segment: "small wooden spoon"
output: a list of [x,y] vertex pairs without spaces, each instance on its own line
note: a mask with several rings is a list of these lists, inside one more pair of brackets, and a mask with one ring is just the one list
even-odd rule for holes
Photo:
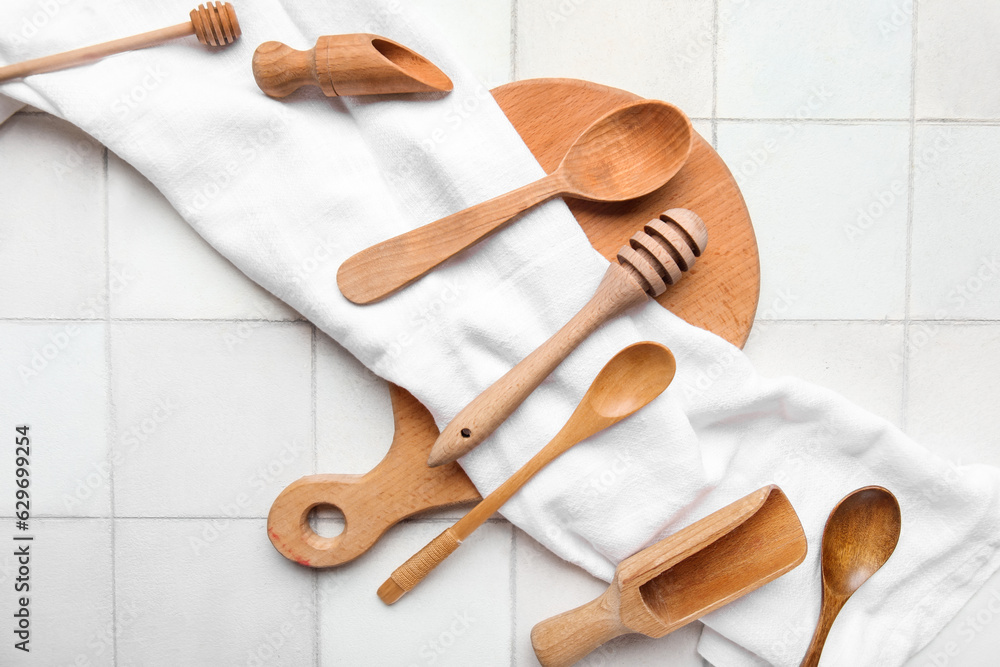
[[338,271],[338,284],[343,295],[356,304],[366,304],[379,300],[422,276],[447,259],[499,229],[503,224],[532,206],[561,195],[596,201],[623,201],[647,194],[662,186],[680,170],[690,153],[693,132],[687,116],[674,106],[661,101],[641,100],[623,105],[598,119],[580,135],[568,151],[557,169],[540,180],[365,249],[346,260]]
[[883,487],[870,486],[856,490],[841,500],[828,518],[824,532],[822,546],[822,603],[819,621],[810,645],[800,667],[816,667],[829,632],[839,612],[855,591],[877,571],[889,559],[897,544],[901,527],[901,516],[898,502],[892,493]]
[[673,379],[676,369],[675,357],[666,346],[652,342],[640,342],[624,348],[602,368],[572,415],[556,436],[530,460],[454,525],[447,529],[393,572],[378,590],[378,596],[387,604],[392,604],[414,587],[434,568],[452,553],[469,535],[492,515],[541,469],[572,446],[627,417],[646,405],[663,392]]

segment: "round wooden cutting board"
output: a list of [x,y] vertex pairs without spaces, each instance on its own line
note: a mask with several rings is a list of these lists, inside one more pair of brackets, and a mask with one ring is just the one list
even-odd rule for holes
[[[642,198],[626,202],[604,203],[566,199],[568,205],[594,247],[612,262],[621,246],[648,221],[671,207],[690,208],[704,220],[709,230],[708,248],[689,273],[657,299],[659,303],[691,324],[713,332],[741,348],[746,343],[757,307],[760,282],[759,259],[755,237],[746,205],[731,172],[709,143],[696,133],[690,156],[682,170],[662,188]],[[595,120],[621,104],[641,98],[631,93],[578,79],[529,79],[503,85],[492,90],[494,98],[546,172],[552,172],[576,137]]]

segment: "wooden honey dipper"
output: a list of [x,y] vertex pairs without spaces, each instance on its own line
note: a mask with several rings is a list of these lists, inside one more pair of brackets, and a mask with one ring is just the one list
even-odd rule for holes
[[562,328],[466,406],[444,429],[434,444],[427,464],[432,467],[452,462],[475,448],[499,426],[583,340],[605,322],[633,306],[660,295],[690,269],[707,246],[707,228],[699,216],[687,209],[675,208],[666,211],[635,234],[617,255],[618,263],[609,267],[591,300]]
[[59,70],[95,61],[112,54],[154,46],[175,39],[194,34],[202,44],[209,46],[223,46],[233,43],[242,33],[231,3],[217,2],[200,5],[190,12],[190,21],[176,25],[61,53],[20,62],[0,68],[0,82],[36,74]]

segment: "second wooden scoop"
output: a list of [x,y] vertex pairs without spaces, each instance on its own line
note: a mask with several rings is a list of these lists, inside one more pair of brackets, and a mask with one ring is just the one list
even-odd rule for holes
[[758,490],[622,561],[608,590],[592,602],[541,622],[532,629],[531,640],[537,657],[544,667],[566,667],[579,661],[602,644],[623,634],[640,633],[657,639],[758,588],[796,567],[804,560],[807,550],[806,539],[797,515],[786,497],[778,487],[771,485]]
[[379,300],[422,276],[449,258],[479,241],[528,208],[561,195],[596,201],[623,201],[647,194],[664,185],[682,168],[691,150],[692,130],[689,119],[679,109],[663,101],[642,100],[623,105],[598,119],[577,138],[556,170],[535,182],[370,247],[350,257],[339,267],[337,281],[343,296],[356,304],[366,304]]
[[453,526],[447,529],[393,572],[378,590],[379,597],[387,604],[392,604],[414,587],[433,569],[449,556],[467,538],[539,471],[574,445],[629,416],[659,396],[671,382],[676,370],[676,362],[669,349],[655,342],[641,342],[626,347],[618,353],[602,368],[572,415],[557,435],[530,460]]

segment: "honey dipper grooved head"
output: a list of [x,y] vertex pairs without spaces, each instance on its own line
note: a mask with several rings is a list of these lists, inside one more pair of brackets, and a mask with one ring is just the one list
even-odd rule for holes
[[628,270],[650,297],[657,297],[680,279],[683,273],[690,270],[707,245],[707,228],[700,217],[688,209],[676,208],[665,211],[658,218],[647,223],[642,231],[636,233],[617,255],[618,262]]
[[206,5],[200,5],[189,14],[197,39],[203,44],[210,46],[223,46],[234,42],[242,33],[234,9],[230,3],[217,1]]

